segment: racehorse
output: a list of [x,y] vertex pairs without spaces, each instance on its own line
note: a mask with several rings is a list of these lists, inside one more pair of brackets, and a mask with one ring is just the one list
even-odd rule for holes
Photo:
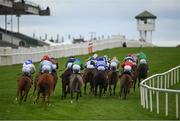
[[52,70],[53,79],[54,83],[53,87],[53,91],[55,94],[55,90],[58,78],[57,73],[57,72],[55,71],[59,69],[59,65],[57,60],[56,59],[52,57],[51,59],[50,59],[52,63],[56,65],[56,69],[56,70],[54,70]]
[[57,83],[58,78],[57,73],[56,71],[52,71],[52,73],[51,73],[53,77],[53,91],[55,94],[55,90]]
[[111,86],[113,85],[113,94],[115,97],[115,91],[118,78],[118,72],[116,71],[117,70],[112,68],[108,73],[108,82],[110,97],[112,94],[112,90]]
[[[55,71],[51,71],[53,72],[51,73],[53,77],[53,92],[55,92],[55,89],[57,82],[58,79],[57,74]],[[36,76],[34,82],[34,86],[33,95],[34,95],[37,87],[37,83],[39,79],[39,78],[42,74],[40,71]]]
[[67,93],[70,93],[70,77],[72,73],[71,69],[66,69],[62,75],[60,77],[62,80],[62,93],[61,98],[64,99],[66,98]]
[[148,65],[146,64],[140,64],[138,67],[138,88],[140,85],[141,79],[146,79],[148,75]]
[[70,87],[71,99],[71,103],[73,98],[73,93],[76,92],[77,93],[76,96],[76,101],[78,101],[79,97],[80,95],[81,97],[81,87],[83,83],[83,80],[80,74],[73,73],[70,77]]
[[90,94],[94,94],[94,78],[96,73],[96,69],[95,68],[93,69],[87,69],[89,68],[85,69],[84,73],[83,74],[83,80],[85,85],[84,86],[84,94],[86,94],[86,88],[88,81],[90,84]]
[[137,66],[133,66],[132,70],[132,74],[133,86],[134,91],[135,91],[137,79]]
[[35,77],[34,84],[33,97],[34,95],[36,90],[37,82],[39,78],[40,74],[41,75],[40,71]]
[[[20,102],[21,104],[23,99],[25,103],[26,102],[29,90],[30,90],[32,83],[32,79],[31,81],[30,77],[24,75],[22,76],[18,79],[17,85],[16,100],[19,100],[19,104]],[[19,97],[20,95],[20,99]]]
[[130,75],[128,74],[123,73],[120,77],[119,75],[120,79],[120,94],[119,92],[120,98],[122,96],[122,92],[124,89],[124,99],[126,99],[127,93],[131,92],[130,91],[130,88],[132,84],[132,79]]
[[94,80],[95,80],[95,96],[97,96],[97,89],[99,85],[99,95],[101,98],[102,92],[104,90],[103,94],[105,95],[106,90],[107,92],[108,79],[106,71],[100,70],[98,70]]
[[43,104],[45,104],[45,106],[50,103],[49,98],[51,94],[53,91],[53,84],[54,86],[53,82],[54,84],[53,80],[53,76],[47,72],[45,72],[39,76],[36,87],[37,91],[37,95],[36,99],[34,103],[37,103],[39,100],[40,94],[42,94],[43,100]]

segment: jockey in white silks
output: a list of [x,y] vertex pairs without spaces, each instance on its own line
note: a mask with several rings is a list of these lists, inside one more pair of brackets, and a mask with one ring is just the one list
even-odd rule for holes
[[106,63],[103,57],[99,57],[96,64],[97,70],[100,70],[104,71],[108,68],[106,68]]
[[74,62],[72,66],[73,73],[80,74],[81,72],[80,71],[84,69],[82,68],[84,68],[82,63],[80,59],[81,58],[77,58]]
[[140,64],[147,64],[147,63],[146,59],[141,59],[140,62]]
[[96,64],[95,65],[95,61],[93,60],[88,60],[86,63],[86,68],[89,69],[94,69]]
[[111,59],[110,67],[111,71],[114,67],[115,70],[118,68],[119,62],[117,59],[117,57],[113,57],[112,61]]
[[31,79],[31,75],[36,71],[36,69],[33,63],[32,64],[32,60],[28,60],[24,62],[23,65],[22,70],[23,74],[24,74],[30,77]]
[[47,72],[52,73],[53,68],[53,64],[50,60],[49,56],[45,55],[47,56],[44,56],[42,60],[41,59],[40,68],[41,73],[42,73],[49,71]]

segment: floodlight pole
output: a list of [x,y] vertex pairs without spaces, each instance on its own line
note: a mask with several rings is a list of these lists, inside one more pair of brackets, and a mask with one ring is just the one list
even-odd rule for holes
[[17,15],[17,20],[18,28],[17,26],[18,30],[18,34],[19,32],[20,19],[19,20],[20,15]]
[[5,30],[7,34],[7,15],[5,15]]

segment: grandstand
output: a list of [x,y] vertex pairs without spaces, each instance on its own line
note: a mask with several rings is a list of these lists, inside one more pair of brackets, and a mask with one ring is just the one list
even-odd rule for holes
[[[50,45],[37,39],[31,37],[19,32],[19,17],[22,15],[34,15],[45,16],[49,16],[50,14],[50,8],[48,7],[45,9],[41,9],[40,6],[30,2],[22,0],[0,0],[0,15],[4,15],[5,17],[5,28],[0,28],[0,47],[11,47],[16,48],[19,46],[28,47],[32,47],[39,46]],[[16,15],[18,19],[18,32],[14,32],[11,30],[12,31],[7,30],[7,15]]]

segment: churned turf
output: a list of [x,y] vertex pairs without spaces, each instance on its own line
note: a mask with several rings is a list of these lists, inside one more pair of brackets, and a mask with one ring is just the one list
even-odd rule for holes
[[[30,91],[27,102],[19,104],[15,101],[16,87],[17,78],[21,75],[21,65],[14,65],[12,66],[1,66],[0,69],[0,119],[18,119],[16,120],[25,119],[43,119],[47,120],[56,119],[75,119],[79,120],[81,119],[85,120],[96,119],[105,119],[109,120],[112,119],[116,120],[121,119],[126,120],[131,119],[139,120],[148,119],[155,120],[159,119],[163,120],[170,119],[175,119],[175,100],[173,95],[170,95],[169,100],[169,116],[165,117],[164,107],[166,106],[163,105],[164,101],[160,105],[160,115],[156,114],[155,102],[153,107],[153,113],[147,110],[142,108],[140,104],[140,99],[139,88],[137,88],[135,92],[131,91],[131,93],[127,96],[127,100],[123,100],[119,98],[118,94],[119,90],[119,81],[116,91],[116,96],[109,97],[109,95],[100,98],[88,95],[84,95],[80,98],[79,102],[70,103],[70,97],[68,96],[66,100],[60,100],[61,90],[61,81],[59,78],[56,89],[56,94],[51,97],[51,106],[46,109],[46,110],[42,107],[41,103],[37,104],[33,104],[34,97],[30,97],[32,94],[33,86]],[[180,48],[120,48],[113,48],[115,49],[110,49],[102,51],[97,52],[97,54],[102,55],[107,55],[111,57],[116,56],[122,62],[124,56],[129,53],[136,53],[141,51],[147,54],[150,69],[149,74],[150,75],[163,72],[180,64]],[[59,58],[60,68],[58,74],[59,76],[63,72],[65,61],[66,63],[67,58]],[[86,58],[87,59],[89,55],[82,56],[76,56],[83,60],[84,63]],[[173,88],[180,89],[180,84],[178,84]],[[39,63],[36,63],[37,71],[39,67]],[[165,99],[162,95],[160,101]]]

